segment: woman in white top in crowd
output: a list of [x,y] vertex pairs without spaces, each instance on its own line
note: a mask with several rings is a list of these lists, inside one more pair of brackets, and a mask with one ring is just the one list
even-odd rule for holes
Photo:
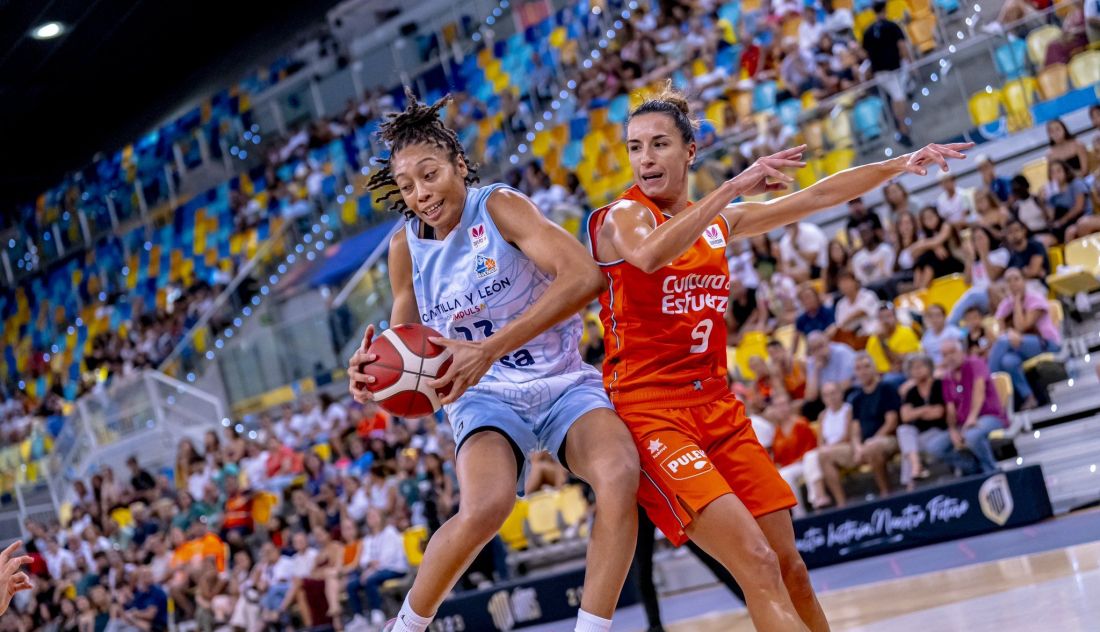
[[966,312],[973,307],[979,308],[983,313],[988,314],[993,303],[990,298],[990,291],[994,283],[1000,279],[1008,265],[1010,255],[1007,250],[999,245],[987,227],[976,226],[971,229],[969,239],[964,240],[963,249],[965,260],[964,276],[970,286],[952,308],[948,321],[952,326],[958,326]]
[[819,448],[809,451],[803,458],[803,476],[807,489],[808,500],[814,509],[820,509],[831,504],[830,498],[826,491],[823,475],[820,464],[819,447],[837,445],[847,440],[852,419],[852,406],[844,400],[844,395],[839,385],[833,382],[828,382],[821,387],[821,396],[825,407],[818,417]]

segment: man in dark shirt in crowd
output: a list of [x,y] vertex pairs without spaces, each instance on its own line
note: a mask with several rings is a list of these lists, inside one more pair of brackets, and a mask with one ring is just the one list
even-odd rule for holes
[[[148,471],[141,468],[136,456],[130,456],[126,461],[131,473],[131,485],[136,495],[144,498],[150,495],[156,489],[156,482],[154,478]],[[150,497],[146,500],[152,500]]]
[[849,398],[853,417],[851,432],[851,441],[819,448],[820,461],[826,485],[838,506],[845,505],[846,498],[840,479],[839,468],[850,468],[865,464],[870,464],[880,495],[886,496],[890,490],[887,468],[888,461],[899,450],[896,434],[899,419],[900,399],[896,389],[884,383],[874,365],[872,358],[862,351],[856,358],[855,371],[859,387]]
[[861,242],[864,227],[868,227],[873,231],[880,242],[885,242],[886,238],[882,222],[878,214],[868,209],[860,196],[848,202],[849,219],[846,224],[846,231],[851,245]]
[[908,109],[908,97],[905,87],[905,79],[902,69],[902,61],[909,58],[908,46],[905,34],[899,25],[886,18],[887,1],[883,0],[876,0],[872,6],[877,18],[863,33],[862,45],[870,62],[873,73],[881,88],[889,97],[899,133],[899,142],[910,147],[912,143],[909,137],[909,127],[905,121]]
[[1019,268],[1027,280],[1037,280],[1045,284],[1045,279],[1050,273],[1050,264],[1046,249],[1040,242],[1030,237],[1026,225],[1018,219],[1014,218],[1008,224],[1005,235],[1005,246],[1009,253],[1008,268]]
[[820,296],[812,284],[807,282],[799,288],[798,297],[803,310],[796,319],[795,327],[804,337],[817,330],[823,332],[830,337],[835,326],[835,314],[833,308],[824,305]]

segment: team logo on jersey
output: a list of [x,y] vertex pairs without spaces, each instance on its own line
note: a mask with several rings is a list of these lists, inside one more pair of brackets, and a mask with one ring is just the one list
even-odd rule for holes
[[475,269],[480,280],[498,273],[498,268],[495,260],[489,257],[480,254],[476,256]]
[[662,466],[673,480],[686,480],[709,472],[714,469],[705,452],[696,445],[692,444],[683,447],[674,452],[668,458],[663,461]]
[[469,233],[472,247],[475,250],[483,250],[488,244],[488,235],[484,224],[479,224],[469,229]]
[[708,244],[713,248],[726,248],[726,242],[721,230],[717,224],[713,224],[706,228],[703,235]]
[[667,450],[667,446],[661,442],[657,437],[649,441],[648,446],[648,450],[652,458],[658,457]]

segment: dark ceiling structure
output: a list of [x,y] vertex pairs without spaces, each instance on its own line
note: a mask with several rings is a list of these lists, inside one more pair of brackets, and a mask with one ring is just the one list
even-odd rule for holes
[[[202,97],[234,83],[243,74],[278,56],[324,25],[324,15],[338,0],[185,0],[0,0],[0,212],[10,213],[16,203],[26,201],[59,182],[65,173],[86,165],[97,151],[115,151]],[[65,24],[68,31],[54,40],[37,40],[31,37],[33,27],[52,20]]]

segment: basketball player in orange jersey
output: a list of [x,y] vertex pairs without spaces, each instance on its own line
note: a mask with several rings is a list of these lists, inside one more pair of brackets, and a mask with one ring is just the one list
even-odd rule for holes
[[789,508],[795,505],[794,496],[755,437],[742,405],[726,388],[725,314],[730,282],[725,250],[730,236],[749,237],[792,223],[818,210],[838,205],[905,173],[926,174],[928,165],[938,164],[946,171],[948,158],[961,158],[969,144],[930,145],[912,154],[843,171],[801,191],[767,202],[728,203],[737,196],[781,189],[792,180],[781,170],[801,167],[802,146],[764,158],[693,205],[687,199],[688,170],[695,157],[694,122],[684,97],[669,92],[634,109],[628,121],[627,143],[635,184],[617,201],[593,214],[588,225],[593,255],[606,274],[610,288],[601,295],[606,354],[603,366],[605,385],[618,412],[630,430],[640,453],[643,475],[638,498],[655,524],[678,546],[690,538],[729,569],[743,588],[751,617],[758,630],[828,630],[828,625],[796,546]]

